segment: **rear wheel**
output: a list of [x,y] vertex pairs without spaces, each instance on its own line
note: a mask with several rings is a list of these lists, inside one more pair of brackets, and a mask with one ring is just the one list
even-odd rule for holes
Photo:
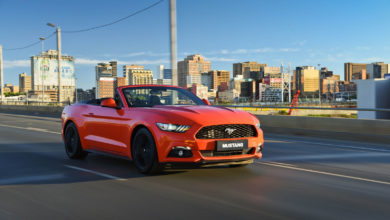
[[79,135],[77,129],[76,125],[73,123],[69,123],[66,128],[65,131],[65,150],[68,157],[72,159],[84,159],[87,155],[88,153],[82,149]]
[[133,160],[134,164],[139,171],[140,172],[146,174],[152,174],[157,173],[161,170],[161,166],[158,160],[157,152],[155,142],[153,137],[149,130],[142,128],[137,131],[132,141],[132,148],[131,146]]

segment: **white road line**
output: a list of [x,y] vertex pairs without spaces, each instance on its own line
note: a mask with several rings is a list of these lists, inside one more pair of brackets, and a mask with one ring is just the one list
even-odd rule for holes
[[390,153],[376,152],[356,152],[352,153],[347,153],[327,154],[318,154],[304,155],[284,156],[277,156],[266,158],[272,161],[266,161],[268,162],[275,161],[273,160],[280,161],[288,161],[297,160],[301,161],[308,160],[316,160],[337,159],[342,159],[361,158],[390,157]]
[[61,132],[58,132],[50,131],[46,129],[39,128],[27,127],[23,127],[10,125],[0,124],[1,127],[6,127],[19,129],[28,130],[42,132],[56,134],[61,134]]
[[269,140],[286,141],[294,142],[299,143],[308,144],[319,145],[335,147],[342,148],[347,148],[357,150],[365,150],[374,151],[385,152],[390,153],[390,150],[376,148],[366,147],[361,147],[349,145],[337,144],[328,143],[316,142],[305,141],[292,139],[280,139],[267,138],[265,141],[265,143],[267,139]]
[[64,165],[64,166],[69,168],[72,169],[81,171],[94,174],[96,175],[110,179],[118,180],[119,181],[123,181],[127,179],[125,179],[111,175],[95,171],[91,170],[78,167],[69,165]]
[[272,163],[273,164],[285,166],[296,167],[296,165],[291,164],[283,163],[272,161],[265,161],[268,163]]
[[301,171],[312,173],[321,174],[331,176],[340,177],[354,180],[358,180],[368,182],[382,184],[386,185],[390,185],[390,182],[382,181],[371,179],[364,178],[352,176],[345,175],[328,172],[302,168],[296,167],[287,166],[270,163],[264,162],[256,162],[257,164],[261,164],[270,166],[274,166],[283,168]]

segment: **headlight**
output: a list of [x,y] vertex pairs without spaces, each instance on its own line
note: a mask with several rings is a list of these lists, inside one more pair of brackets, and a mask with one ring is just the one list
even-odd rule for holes
[[189,131],[190,126],[186,125],[178,125],[172,124],[160,123],[156,123],[156,124],[161,130],[165,131],[176,132],[183,133],[187,131],[188,129]]
[[257,129],[260,129],[260,125],[261,127],[260,123],[260,122],[256,124]]

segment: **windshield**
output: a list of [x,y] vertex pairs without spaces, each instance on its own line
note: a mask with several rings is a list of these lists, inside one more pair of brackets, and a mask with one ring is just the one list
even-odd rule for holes
[[133,88],[126,88],[122,90],[127,102],[129,106],[136,107],[152,107],[156,105],[205,105],[203,101],[199,98],[190,92],[184,89],[179,88],[165,87],[135,87]]

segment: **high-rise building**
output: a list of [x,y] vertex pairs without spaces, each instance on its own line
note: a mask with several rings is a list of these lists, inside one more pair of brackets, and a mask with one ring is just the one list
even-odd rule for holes
[[[128,85],[145,84],[153,84],[153,72],[150,70],[145,70],[143,66],[133,64],[131,65],[124,65],[123,68],[123,75],[126,79],[126,81]],[[151,76],[150,78],[150,74],[152,74]]]
[[232,78],[229,83],[229,89],[235,89],[239,94],[240,96],[241,94],[241,83],[245,81],[245,79],[243,79],[243,75],[239,75],[237,76]]
[[172,69],[164,69],[163,72],[163,79],[172,79]]
[[129,85],[133,85],[148,84],[153,84],[153,74],[152,70],[142,69],[131,69],[130,68],[128,77],[129,81],[128,80]]
[[98,63],[96,67],[95,66],[96,77],[116,77],[117,75],[117,61],[111,61],[107,63]]
[[117,87],[127,85],[125,77],[117,77],[117,61],[110,61],[112,62],[104,63],[98,63],[96,67],[95,66],[96,80],[96,93],[95,91],[96,98],[99,98],[114,97],[114,92]]
[[386,64],[383,62],[374,62],[376,63],[367,64],[367,72],[366,72],[370,77],[371,78],[384,78],[384,75],[390,72],[390,64]]
[[281,72],[281,67],[263,66],[265,67],[261,67],[261,71],[264,78],[265,77],[269,76],[271,78],[280,78]]
[[361,71],[362,70],[367,68],[367,64],[355,63],[344,63],[344,80],[347,82],[351,81],[353,79],[353,75],[356,74],[360,73]]
[[226,70],[212,70],[210,71],[202,74],[202,80],[204,76],[207,80],[203,80],[204,82],[208,82],[203,85],[209,86],[208,87],[209,89],[218,90],[222,83],[224,83],[228,84],[230,79],[230,72]]
[[208,99],[208,88],[206,86],[199,84],[193,84],[191,87],[191,89],[192,93],[199,97],[199,98],[204,99]]
[[96,89],[96,98],[103,98],[114,97],[114,91],[116,82],[115,77],[100,77],[97,82]]
[[159,79],[163,79],[164,67],[164,65],[158,65],[157,68],[157,73],[156,71],[157,77],[155,78]]
[[126,81],[126,78],[124,77],[116,77],[116,81],[115,88],[128,85]]
[[19,88],[20,92],[22,92],[26,93],[32,89],[31,82],[31,76],[27,76],[27,74],[25,73],[21,73],[23,74],[19,74]]
[[182,87],[193,86],[191,85],[195,83],[200,84],[201,82],[201,74],[205,72],[209,72],[211,69],[211,65],[210,61],[206,61],[201,55],[197,54],[193,55],[190,55],[186,57],[183,61],[179,61],[178,64],[178,85]]
[[249,62],[235,63],[233,65],[233,77],[235,77],[239,75],[243,75],[243,78],[250,78],[251,71],[252,72],[260,72],[261,68],[267,66],[267,64],[260,64],[254,61],[247,61]]
[[[47,50],[49,51],[43,52],[39,55],[31,57],[31,71],[32,91],[33,89],[32,95],[37,95],[42,94],[42,90],[44,90],[44,97],[45,101],[50,101],[54,102],[58,101],[58,54],[56,50]],[[75,93],[75,78],[74,57],[66,55],[61,55],[61,82],[62,88],[61,87],[62,95],[61,93],[62,100],[59,101],[69,101],[73,102]]]
[[322,92],[320,93],[325,94],[333,94],[339,92],[339,86],[340,76],[338,75],[333,75],[322,79],[322,87],[321,85]]
[[256,95],[256,81],[251,79],[246,79],[245,81],[241,83],[241,89],[240,96],[243,97],[248,98],[248,101],[255,101]]
[[315,67],[311,66],[303,66],[301,67],[296,67],[296,69],[294,73],[294,83],[293,81],[294,86],[293,86],[296,90],[300,90],[301,94],[304,95],[317,95],[318,97],[319,87],[319,70],[315,69]]
[[165,65],[158,65],[157,68],[157,79],[172,79],[172,69],[167,69],[163,66]]
[[331,77],[333,75],[333,71],[329,71],[327,67],[322,67],[320,71],[321,79],[328,78],[326,77]]

